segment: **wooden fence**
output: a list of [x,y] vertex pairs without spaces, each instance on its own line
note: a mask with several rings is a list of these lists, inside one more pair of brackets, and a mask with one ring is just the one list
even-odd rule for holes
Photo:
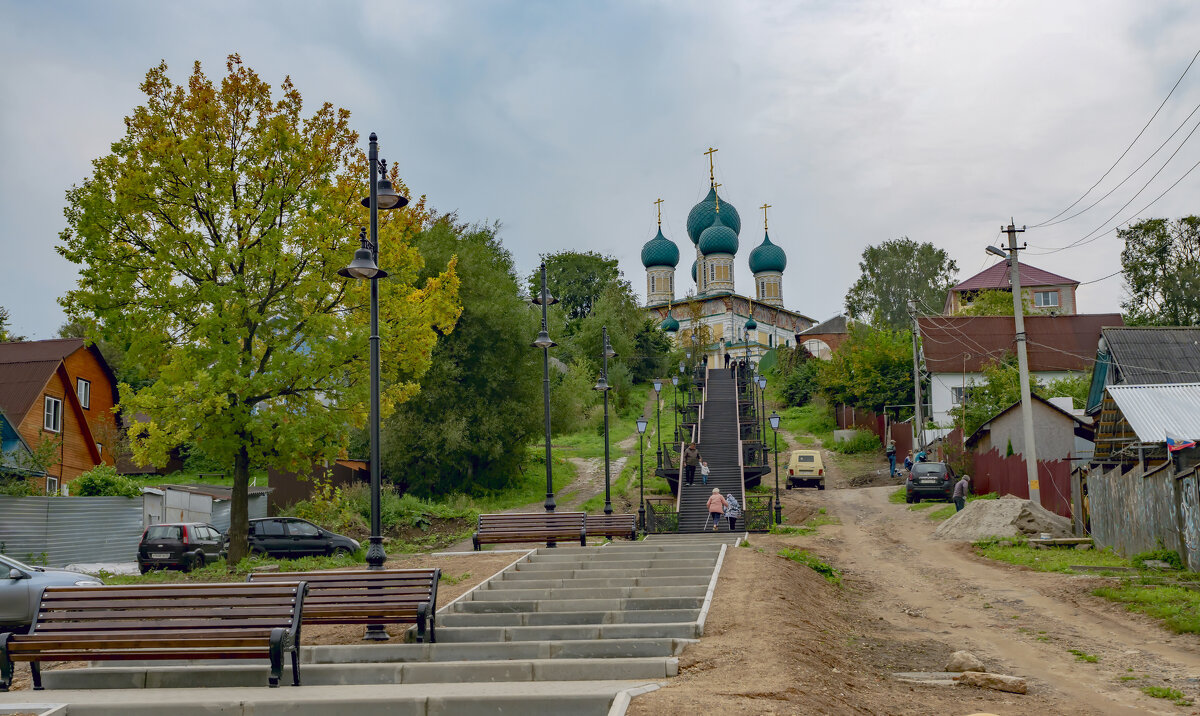
[[839,429],[858,429],[867,430],[879,438],[882,445],[886,446],[888,439],[894,440],[896,444],[897,463],[902,463],[904,458],[913,448],[912,423],[890,421],[887,416],[874,413],[875,412],[841,404],[835,411],[836,424]]
[[[986,453],[973,455],[972,492],[978,494],[996,492],[1002,495],[1010,494],[1026,499],[1030,498],[1025,459],[1021,455],[1003,456],[994,449]],[[1039,462],[1039,489],[1042,506],[1048,510],[1067,518],[1072,516],[1070,461],[1051,460]]]

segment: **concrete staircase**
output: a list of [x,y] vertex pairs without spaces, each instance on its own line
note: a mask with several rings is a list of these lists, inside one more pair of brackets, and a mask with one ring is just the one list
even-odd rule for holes
[[[266,664],[213,664],[166,665],[155,662],[43,672],[47,689],[37,699],[71,704],[66,716],[114,716],[119,713],[153,713],[157,703],[176,716],[205,713],[240,714],[286,713],[290,716],[343,713],[365,716],[376,713],[475,713],[606,714],[630,692],[678,674],[677,656],[699,637],[724,549],[742,536],[726,534],[654,536],[642,542],[614,543],[601,547],[538,548],[438,612],[436,644],[396,643],[306,647],[302,652],[302,688],[265,689]],[[354,706],[329,710],[335,694],[340,693]],[[0,694],[0,709],[20,694]],[[171,689],[189,690],[188,700],[181,700]],[[96,692],[76,689],[106,689],[104,698],[94,699]]]
[[[707,485],[702,484],[698,469],[694,484],[690,487],[680,481],[679,533],[697,533],[705,530],[706,521],[710,530],[712,526],[706,504],[713,488],[719,488],[722,494],[733,493],[744,507],[743,475],[738,463],[738,426],[736,392],[736,384],[729,370],[713,369],[708,372],[707,392],[701,429],[699,448],[702,456],[709,464],[711,474]],[[728,532],[728,522],[722,519],[718,530]]]

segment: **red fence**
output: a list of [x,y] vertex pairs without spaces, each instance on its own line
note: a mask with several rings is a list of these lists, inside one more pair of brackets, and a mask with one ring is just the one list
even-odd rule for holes
[[835,410],[836,425],[840,429],[851,429],[856,428],[868,431],[877,436],[885,447],[888,439],[895,440],[897,459],[899,464],[913,448],[913,440],[911,423],[900,423],[889,421],[886,416],[877,414],[871,411],[842,405]]
[[[975,472],[972,476],[972,493],[979,494],[993,493],[1009,494],[1028,499],[1029,493],[1025,459],[1021,455],[1002,456],[994,449],[986,453],[974,455]],[[1072,516],[1070,468],[1070,461],[1039,461],[1039,488],[1042,506],[1051,511],[1068,518]]]

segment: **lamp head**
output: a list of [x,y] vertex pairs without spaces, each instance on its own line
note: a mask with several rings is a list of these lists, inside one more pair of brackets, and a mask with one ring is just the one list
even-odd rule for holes
[[365,279],[369,280],[387,277],[388,273],[377,266],[371,249],[365,245],[356,250],[354,260],[347,266],[339,270],[338,274],[346,278]]
[[644,417],[638,417],[635,422],[637,431],[639,435],[644,434],[648,426],[648,420]]
[[593,390],[603,392],[610,390],[611,388],[607,381],[606,377],[603,375],[601,375],[597,383],[593,388]]
[[662,388],[662,381],[659,379],[653,379],[652,384],[653,388],[656,393],[660,392]]
[[[679,371],[681,374],[685,372],[685,363],[681,361],[679,364]],[[690,353],[688,353],[688,357],[690,360]]]
[[672,376],[672,377],[671,381],[674,386],[678,386],[679,380],[678,376]]
[[768,419],[771,426],[773,430],[777,430],[781,421],[781,417],[774,410]]
[[[377,205],[380,210],[398,209],[407,205],[410,200],[396,192],[387,175],[387,160],[381,160],[381,175],[376,184],[376,195]],[[362,198],[361,202],[364,207],[370,208],[370,196]]]
[[998,256],[1002,258],[1008,259],[1008,255],[1002,250],[995,246],[989,245],[986,249],[987,252]]
[[759,388],[765,390],[767,382],[766,378],[759,376],[758,382]]
[[534,347],[546,349],[553,347],[557,345],[550,337],[547,331],[543,329],[538,334],[534,341],[531,345]]
[[[553,297],[547,290],[546,295],[546,300],[545,305],[548,306],[553,305],[559,302],[557,298]],[[534,305],[542,305],[541,293],[539,292],[534,294],[533,298],[531,300]]]

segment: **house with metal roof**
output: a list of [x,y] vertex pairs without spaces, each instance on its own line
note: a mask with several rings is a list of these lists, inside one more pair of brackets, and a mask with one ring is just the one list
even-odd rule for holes
[[[971,387],[983,382],[983,368],[989,364],[999,362],[1016,351],[1014,318],[1010,316],[937,316],[918,317],[925,369],[930,377],[931,418],[937,425],[950,425],[953,412],[970,399]],[[1051,316],[1027,316],[1025,322],[1030,373],[1043,383],[1086,373],[1092,366],[1093,346],[1099,339],[1103,327],[1124,325],[1120,314],[1078,314]]]
[[0,411],[0,476],[44,476],[44,472],[33,467],[33,454],[28,445],[2,411]]
[[[1053,313],[1057,315],[1071,315],[1077,313],[1076,292],[1079,282],[1024,263],[1019,263],[1019,275],[1023,298],[1030,311]],[[942,314],[954,315],[970,305],[976,296],[985,291],[1002,291],[1011,292],[1010,268],[1007,261],[1001,261],[953,286],[948,293]]]
[[1151,465],[1166,462],[1169,457],[1166,442],[1168,437],[1200,441],[1200,382],[1187,383],[1133,384],[1107,386],[1097,425],[1094,463],[1126,463],[1137,462]]
[[1106,387],[1129,384],[1147,385],[1200,382],[1200,327],[1148,326],[1123,326],[1102,328],[1097,351],[1086,410],[1091,416],[1101,412]]

